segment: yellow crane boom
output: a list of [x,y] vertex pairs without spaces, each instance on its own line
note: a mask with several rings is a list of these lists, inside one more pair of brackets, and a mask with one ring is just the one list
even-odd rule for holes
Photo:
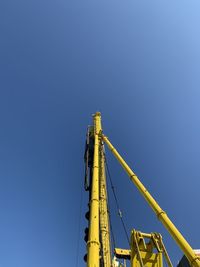
[[170,234],[175,240],[185,255],[188,259],[191,265],[191,266],[200,267],[200,259],[198,255],[197,257],[192,248],[183,236],[168,217],[165,211],[164,212],[155,200],[140,181],[136,175],[120,155],[111,143],[106,136],[102,135],[103,140],[116,158],[125,170],[133,183],[134,183],[140,192],[146,200],[156,214],[158,218],[163,224],[166,228]]
[[91,193],[91,197],[89,205],[90,205],[89,229],[89,238],[87,244],[88,255],[87,256],[87,266],[90,267],[99,267],[99,251],[100,247],[99,236],[99,155],[100,139],[99,134],[101,130],[101,124],[100,115],[96,114],[95,113],[94,120],[94,148],[93,169],[92,182]]
[[[93,154],[93,162],[90,167],[91,169],[91,179],[89,207],[89,232],[87,244],[87,267],[112,267],[111,259],[110,230],[110,225],[107,207],[107,194],[105,169],[104,144],[105,143],[122,166],[132,181],[151,207],[157,216],[177,243],[187,258],[191,266],[200,267],[200,257],[196,255],[192,248],[172,222],[167,215],[161,208],[142,183],[108,139],[102,132],[101,119],[101,114],[97,111],[93,117],[92,135],[94,142],[92,143],[93,149],[89,152]],[[151,239],[149,243],[145,245],[144,238],[146,234],[142,234],[134,230],[132,232],[131,239],[133,244],[131,244],[131,250],[122,250],[121,256],[128,257],[130,258],[132,267],[136,267],[138,263],[143,267],[144,267],[144,262],[141,255],[148,255],[148,257],[156,258],[159,254],[159,260],[156,266],[162,266],[162,262],[160,253],[164,253],[168,260],[168,255],[159,234],[152,234],[147,236]],[[158,254],[153,253],[153,246],[160,241],[160,246],[157,245]],[[150,260],[145,266],[154,266]],[[170,259],[168,261],[170,267],[171,265]],[[138,251],[136,255],[134,251]],[[139,252],[141,248],[143,251]]]
[[88,250],[87,259],[87,267],[99,267],[101,262],[101,266],[107,267],[111,267],[111,259],[110,238],[110,234],[109,219],[107,205],[107,194],[106,181],[105,166],[104,149],[101,137],[102,128],[101,123],[101,115],[98,111],[93,117],[93,124],[94,146],[93,165],[92,170],[91,193],[90,201],[89,206],[90,206],[89,229],[89,233],[87,245],[87,252]]

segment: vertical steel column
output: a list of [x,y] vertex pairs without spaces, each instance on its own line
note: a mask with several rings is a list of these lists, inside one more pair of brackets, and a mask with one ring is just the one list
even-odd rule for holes
[[87,257],[87,266],[90,267],[99,267],[99,251],[100,247],[99,238],[99,148],[100,143],[99,134],[101,130],[101,115],[98,111],[93,117],[94,129],[94,152],[93,167],[92,186],[91,191],[90,210],[89,231],[89,238],[87,244],[87,248],[88,252]]
[[107,137],[103,135],[102,137],[104,142],[106,143],[113,154],[120,163],[132,181],[146,200],[156,214],[158,218],[163,224],[174,239],[177,243],[189,261],[191,266],[200,267],[200,257],[196,256],[192,248],[172,222],[167,215],[165,211],[164,212],[155,200],[140,181],[136,175],[120,155],[114,147],[110,142]]
[[99,187],[100,192],[99,193],[99,197],[100,203],[99,201],[100,221],[100,238],[101,242],[102,258],[103,266],[106,267],[111,267],[111,258],[110,237],[110,225],[108,211],[107,189],[106,180],[105,164],[104,147],[103,143],[101,144],[100,153],[100,167],[99,178],[100,182]]

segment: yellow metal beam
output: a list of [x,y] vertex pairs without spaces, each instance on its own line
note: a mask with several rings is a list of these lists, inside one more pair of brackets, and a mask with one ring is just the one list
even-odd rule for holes
[[110,237],[110,225],[108,212],[107,193],[106,179],[105,166],[105,161],[104,150],[103,141],[100,148],[100,158],[99,181],[100,179],[99,186],[99,202],[100,222],[100,234],[102,257],[103,266],[106,267],[110,267],[111,265],[111,258]]
[[115,254],[117,258],[128,259],[130,260],[131,256],[131,251],[132,250],[128,249],[115,248],[114,250],[114,254]]
[[89,238],[87,244],[87,248],[88,252],[87,257],[87,266],[90,267],[99,267],[99,251],[100,247],[99,238],[99,147],[100,143],[99,134],[101,131],[101,115],[98,111],[93,117],[94,129],[94,152],[93,167],[92,186],[91,191],[90,210],[89,231]]
[[125,170],[132,181],[146,200],[156,214],[158,218],[163,224],[177,243],[189,261],[191,266],[198,267],[200,267],[200,257],[196,256],[192,248],[172,222],[167,215],[165,211],[162,210],[155,200],[140,181],[136,175],[120,155],[111,143],[106,136],[102,135],[102,140],[106,143],[113,154],[120,163]]

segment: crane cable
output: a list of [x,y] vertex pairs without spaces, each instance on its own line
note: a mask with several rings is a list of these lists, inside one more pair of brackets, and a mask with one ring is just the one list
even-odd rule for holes
[[127,229],[126,228],[125,223],[123,218],[121,208],[120,210],[119,202],[116,195],[115,188],[113,184],[113,183],[110,172],[107,161],[106,156],[104,151],[104,157],[105,161],[106,169],[109,179],[111,187],[115,201],[118,212],[118,214],[120,218],[123,228],[125,234],[129,245],[130,245],[130,242]]
[[116,247],[116,244],[113,230],[111,221],[110,206],[109,196],[107,194],[107,207],[109,219],[110,225],[111,234],[111,238],[112,242],[111,243],[112,249],[114,252],[114,248]]

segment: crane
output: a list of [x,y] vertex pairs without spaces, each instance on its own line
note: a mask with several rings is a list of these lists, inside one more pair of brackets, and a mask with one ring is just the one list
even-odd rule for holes
[[[187,259],[189,266],[200,267],[200,258],[192,248],[170,219],[167,214],[159,205],[142,183],[136,175],[109,140],[107,136],[103,133],[101,121],[101,112],[96,112],[93,116],[93,124],[88,126],[86,138],[85,153],[84,157],[85,161],[85,190],[89,192],[88,210],[85,216],[88,220],[88,226],[85,230],[85,240],[87,244],[87,254],[83,257],[88,267],[107,267],[126,266],[126,260],[130,260],[130,267],[163,267],[163,258],[165,258],[168,266],[172,267],[172,264],[164,244],[161,234],[157,233],[145,233],[132,229],[130,239],[130,249],[114,248],[114,258],[111,251],[111,244],[110,223],[108,209],[107,187],[106,182],[105,159],[105,152],[104,145],[106,144],[109,149],[121,165],[133,183],[145,199],[156,215],[180,248]],[[124,263],[119,263],[118,259],[124,259]]]

